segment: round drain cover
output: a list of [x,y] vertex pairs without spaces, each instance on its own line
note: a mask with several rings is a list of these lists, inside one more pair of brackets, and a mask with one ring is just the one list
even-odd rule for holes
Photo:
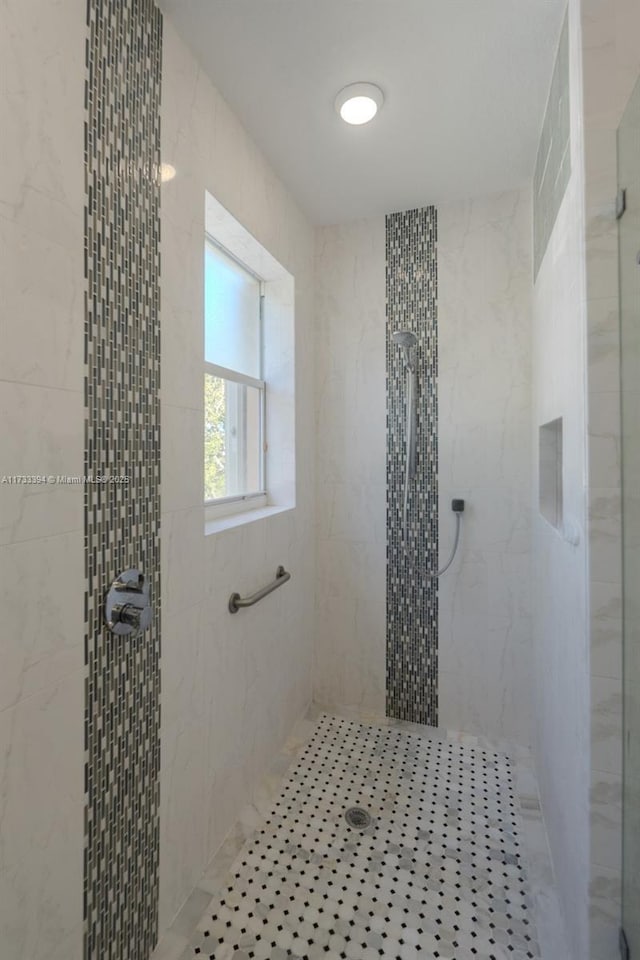
[[348,824],[352,827],[359,830],[363,830],[370,826],[372,822],[372,816],[365,810],[358,807],[348,808],[345,814],[345,818]]

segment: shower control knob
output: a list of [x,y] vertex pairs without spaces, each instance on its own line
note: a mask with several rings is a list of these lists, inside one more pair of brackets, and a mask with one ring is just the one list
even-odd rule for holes
[[137,629],[141,628],[140,627],[143,609],[130,603],[117,604],[112,607],[112,622],[129,625]]
[[105,618],[108,628],[116,635],[123,636],[142,633],[150,626],[153,616],[153,609],[150,602],[149,587],[143,574],[135,568],[121,573],[112,584],[105,601]]

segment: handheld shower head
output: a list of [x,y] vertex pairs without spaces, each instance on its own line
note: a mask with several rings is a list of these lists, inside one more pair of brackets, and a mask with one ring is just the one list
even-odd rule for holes
[[412,371],[414,367],[411,351],[417,346],[417,336],[408,330],[397,330],[392,333],[392,339],[394,343],[401,347],[404,355],[404,365]]
[[393,332],[392,337],[393,342],[407,350],[417,345],[417,339],[416,335],[409,331],[405,330],[398,330]]
[[405,472],[403,518],[403,542],[406,543],[406,538],[408,514],[409,488],[410,480],[416,475],[416,418],[417,374],[416,349],[418,341],[415,334],[407,330],[397,330],[392,333],[392,342],[401,348],[403,355],[403,362],[407,383],[406,408],[406,439]]

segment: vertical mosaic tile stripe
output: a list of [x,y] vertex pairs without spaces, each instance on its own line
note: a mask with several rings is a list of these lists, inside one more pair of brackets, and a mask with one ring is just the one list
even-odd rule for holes
[[[438,710],[437,668],[438,651],[438,602],[437,581],[427,576],[438,568],[437,314],[437,211],[433,206],[386,216],[386,346],[387,368],[387,612],[386,635],[386,710],[389,717],[437,726]],[[410,487],[406,546],[403,542],[403,507],[405,456],[406,379],[402,351],[391,341],[394,330],[411,330],[417,338],[417,474]]]
[[[107,478],[107,482],[85,485],[85,660],[86,664],[85,749],[84,960],[147,960],[157,940],[159,836],[160,544],[160,466],[159,191],[162,16],[151,0],[88,0],[85,99],[85,475]],[[139,639],[114,637],[104,625],[103,603],[109,584],[121,571],[138,566],[148,578],[155,613],[152,627]]]

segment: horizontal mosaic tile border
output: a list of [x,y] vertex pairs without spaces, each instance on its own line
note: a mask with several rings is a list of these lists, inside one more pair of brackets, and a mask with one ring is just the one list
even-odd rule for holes
[[[387,611],[386,634],[386,715],[413,722],[436,725],[438,721],[438,581],[427,577],[438,565],[438,417],[437,394],[438,357],[437,346],[437,210],[433,206],[386,216],[386,347],[387,369]],[[417,475],[410,485],[407,545],[403,546],[403,499],[404,495],[406,378],[402,352],[391,340],[394,330],[407,329],[417,335]]]
[[[160,714],[160,464],[159,191],[162,16],[151,0],[89,0],[87,7],[85,155],[85,475],[128,476],[129,482],[86,485],[84,506],[86,586],[85,599],[85,660],[86,664],[85,759],[84,960],[147,960],[157,940],[158,914]],[[103,606],[107,588],[120,571],[138,566],[148,579],[154,611],[152,627],[139,639],[114,637],[105,626]]]

